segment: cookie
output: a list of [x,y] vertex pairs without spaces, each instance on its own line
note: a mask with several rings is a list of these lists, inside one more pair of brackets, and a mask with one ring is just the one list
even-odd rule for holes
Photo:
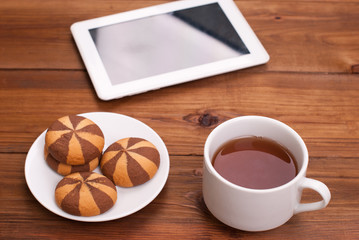
[[48,153],[47,149],[45,146],[44,151],[45,159],[50,168],[52,169],[61,175],[65,176],[76,172],[90,172],[97,168],[99,164],[99,158],[97,157],[89,162],[83,165],[70,165],[62,163],[56,160],[52,155]]
[[65,116],[55,121],[47,130],[45,138],[45,145],[52,156],[57,160],[62,163],[70,165],[82,165],[87,163],[96,158],[101,156],[104,145],[104,136],[100,128],[92,121],[84,117],[73,115]]
[[55,191],[55,199],[57,204],[61,209],[70,214],[80,216],[93,216],[101,214],[113,207],[117,199],[117,190],[114,184],[106,177],[100,174],[92,172],[77,172],[64,177],[57,185]]
[[154,176],[158,169],[160,164],[160,156],[158,151],[152,143],[144,139],[138,138],[124,138],[110,145],[106,150],[101,158],[100,165],[102,173],[110,179],[117,185],[123,187],[133,187],[144,183],[150,180]]

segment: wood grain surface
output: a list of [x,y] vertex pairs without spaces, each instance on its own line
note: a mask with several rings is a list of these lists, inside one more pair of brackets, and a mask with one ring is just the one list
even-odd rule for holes
[[[172,1],[110,0],[75,0],[69,1],[13,0],[0,2],[0,239],[171,239],[359,239],[359,0],[318,0],[234,1],[237,5],[267,50],[271,58],[267,64],[239,71],[219,75],[146,93],[106,102],[98,99],[71,35],[69,28],[73,22]],[[127,217],[107,222],[93,223],[76,222],[56,215],[44,208],[32,195],[25,181],[24,166],[27,153],[33,142],[53,121],[62,116],[96,111],[121,113],[135,118],[150,126],[161,136],[169,151],[171,167],[167,183],[156,199],[143,209]],[[213,217],[204,204],[201,190],[202,178],[203,145],[209,133],[219,124],[231,118],[246,115],[260,115],[275,118],[289,125],[300,134],[307,145],[310,157],[308,177],[320,180],[329,187],[332,197],[328,207],[322,210],[295,215],[285,225],[273,230],[256,233],[245,232],[228,227]],[[302,202],[311,202],[321,199],[313,192],[304,190]]]

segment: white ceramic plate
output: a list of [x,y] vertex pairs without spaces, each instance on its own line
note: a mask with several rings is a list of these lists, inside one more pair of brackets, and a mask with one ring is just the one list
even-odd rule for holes
[[[153,143],[157,148],[160,154],[160,166],[155,176],[149,181],[141,185],[130,188],[125,188],[117,187],[118,197],[117,201],[113,207],[105,213],[91,217],[74,216],[65,212],[56,205],[54,194],[55,188],[57,184],[63,177],[51,169],[45,161],[43,152],[45,141],[46,130],[37,138],[31,147],[27,155],[25,165],[25,176],[28,187],[36,199],[46,208],[56,214],[69,219],[87,222],[97,222],[113,220],[127,216],[138,211],[150,203],[160,192],[164,186],[167,180],[169,172],[169,157],[167,149],[164,143],[157,133],[148,126],[141,122],[133,118],[121,114],[101,112],[94,112],[92,113],[78,114],[90,119],[98,125],[104,133],[105,139],[105,149],[114,142],[120,139],[128,137],[141,137]],[[99,167],[94,171],[100,173]]]

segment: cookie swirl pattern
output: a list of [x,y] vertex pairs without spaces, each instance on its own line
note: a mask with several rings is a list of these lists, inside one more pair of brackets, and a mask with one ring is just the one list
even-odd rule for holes
[[104,153],[100,162],[101,172],[110,179],[117,185],[123,187],[133,187],[144,183],[153,178],[159,168],[160,162],[160,156],[158,151],[152,143],[142,138],[126,138],[118,141],[109,146]]
[[104,145],[104,136],[100,128],[93,122],[87,118],[75,115],[71,115],[57,119],[48,129],[45,138],[45,144],[50,154],[57,160],[65,164],[74,165],[82,165],[87,163],[96,158],[101,156]]
[[57,184],[55,192],[55,199],[58,206],[66,212],[78,216],[93,216],[98,215],[107,211],[114,205],[117,199],[117,191],[115,186],[109,179],[102,175],[94,172],[76,172],[65,177]]
[[98,157],[83,165],[70,165],[62,163],[53,158],[48,152],[46,146],[44,149],[44,153],[45,159],[47,163],[50,167],[52,169],[61,175],[65,176],[76,172],[90,172],[96,169],[99,163],[99,157]]

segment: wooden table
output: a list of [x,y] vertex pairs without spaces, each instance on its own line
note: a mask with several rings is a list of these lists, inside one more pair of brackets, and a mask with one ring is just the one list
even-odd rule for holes
[[[14,0],[0,2],[0,184],[0,239],[127,239],[359,239],[359,9],[359,0],[296,1],[292,0],[264,1],[235,1],[238,6],[271,56],[270,62],[264,65],[207,78],[117,100],[105,102],[98,99],[89,78],[69,30],[71,24],[78,21],[158,4],[171,1],[109,0],[60,0]],[[64,115],[95,111],[121,113],[137,119],[150,126],[161,136],[169,151],[171,167],[167,183],[156,199],[143,209],[127,217],[107,222],[87,223],[68,220],[50,212],[37,201],[28,189],[24,175],[25,158],[32,143],[54,120]],[[203,147],[206,138],[214,127],[226,120],[242,115],[262,115],[277,119],[289,125],[301,135],[306,143],[310,154],[308,177],[318,179],[329,186],[333,198],[325,210],[298,214],[281,227],[267,232],[251,233],[230,228],[215,219],[206,208],[201,192]],[[304,191],[303,202],[315,201],[320,198],[312,191]]]

